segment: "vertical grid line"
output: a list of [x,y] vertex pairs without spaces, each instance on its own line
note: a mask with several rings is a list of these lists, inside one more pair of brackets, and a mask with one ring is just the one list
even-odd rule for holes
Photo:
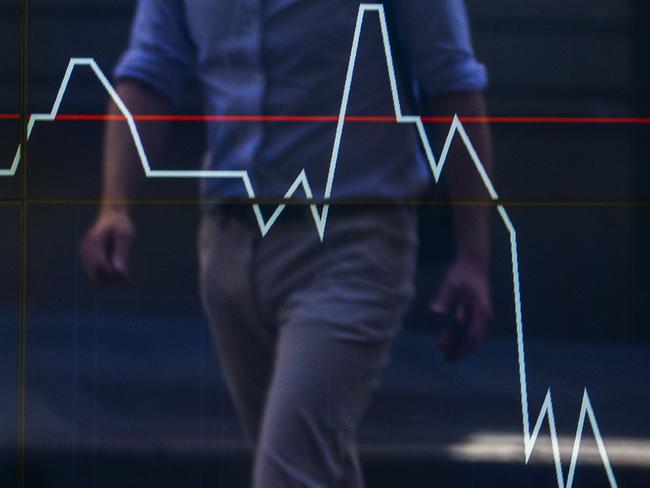
[[20,222],[19,227],[20,241],[19,316],[18,345],[18,420],[17,457],[17,488],[25,488],[26,421],[25,416],[26,412],[27,318],[27,244],[28,205],[27,170],[28,107],[28,0],[20,0],[20,110],[21,132],[21,158],[22,164],[20,176]]

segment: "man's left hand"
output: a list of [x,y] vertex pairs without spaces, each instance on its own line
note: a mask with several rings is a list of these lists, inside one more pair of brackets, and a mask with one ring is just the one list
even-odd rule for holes
[[433,313],[446,315],[451,319],[453,326],[443,329],[438,338],[438,345],[445,354],[448,361],[453,361],[475,350],[479,342],[485,333],[488,324],[492,318],[492,305],[488,274],[486,270],[467,259],[458,258],[449,266],[438,294],[431,303],[430,308]]

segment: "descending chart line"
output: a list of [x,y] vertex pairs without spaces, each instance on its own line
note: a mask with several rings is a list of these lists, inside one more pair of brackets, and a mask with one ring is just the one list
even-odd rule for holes
[[[525,463],[529,462],[541,429],[546,419],[549,427],[558,488],[572,488],[585,422],[588,418],[611,488],[618,487],[606,450],[588,392],[584,389],[569,469],[565,477],[561,459],[551,389],[547,390],[540,412],[531,431],[530,412],[526,369],[518,251],[517,232],[491,181],[458,115],[453,117],[439,159],[435,157],[424,127],[425,117],[402,114],[384,6],[377,4],[361,4],[358,12],[339,114],[336,118],[336,130],[323,200],[329,201],[333,188],[345,123],[349,121],[347,116],[348,104],[356,63],[361,34],[367,12],[377,13],[379,19],[393,105],[395,115],[389,119],[399,124],[409,124],[415,126],[434,179],[436,183],[440,178],[453,141],[459,137],[464,145],[492,201],[497,202],[496,208],[509,236],[516,330],[518,362],[525,458]],[[90,58],[71,58],[51,111],[47,113],[31,114],[27,125],[26,140],[30,137],[36,122],[51,122],[57,120],[60,106],[72,74],[77,67],[86,66],[92,70],[117,106],[128,126],[145,174],[149,178],[221,178],[241,180],[249,198],[254,201],[256,195],[248,172],[243,170],[156,170],[151,167],[135,124],[135,119],[95,61]],[[259,204],[253,202],[252,207],[262,235],[266,235],[285,209],[286,203],[279,204],[270,217],[265,221]],[[290,200],[301,188],[307,200],[315,198],[304,168],[292,183],[284,196],[284,201]],[[310,204],[311,213],[320,238],[324,239],[330,203],[325,203],[320,210],[316,204]],[[21,149],[19,145],[10,169],[0,169],[0,176],[15,176],[20,163]]]

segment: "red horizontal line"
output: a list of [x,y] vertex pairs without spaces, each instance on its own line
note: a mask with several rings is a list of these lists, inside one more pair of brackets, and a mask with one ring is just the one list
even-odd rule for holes
[[[134,121],[163,121],[186,122],[301,122],[338,122],[338,116],[329,116],[261,115],[133,115]],[[56,117],[57,120],[80,120],[84,121],[93,120],[99,120],[122,121],[126,118],[121,115],[112,115],[92,114],[88,115],[66,114],[61,114]],[[348,116],[344,119],[348,122],[396,122],[396,116]]]
[[[461,121],[467,123],[491,123],[496,124],[500,123],[509,124],[650,124],[650,117],[568,117],[506,117],[491,116],[485,117],[469,117],[460,117]],[[443,122],[450,121],[452,118],[444,117],[422,117],[423,122]]]
[[[279,115],[133,115],[134,121],[162,121],[185,122],[337,122],[339,116]],[[650,124],[650,117],[531,117],[497,116],[477,117],[465,116],[460,118],[463,123],[518,124]],[[95,114],[58,114],[55,120],[66,121],[124,121],[125,117],[121,115]],[[395,123],[396,116],[345,116],[345,122]],[[428,123],[448,123],[452,122],[452,117],[426,116],[421,119]],[[0,114],[0,120],[15,120],[21,118],[20,114]]]

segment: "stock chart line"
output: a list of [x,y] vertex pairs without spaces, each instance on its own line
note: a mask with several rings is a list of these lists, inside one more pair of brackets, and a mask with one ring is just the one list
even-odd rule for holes
[[[531,431],[524,340],[517,235],[515,228],[504,206],[497,203],[496,208],[509,235],[514,304],[525,463],[529,462],[544,421],[548,421],[558,488],[572,488],[585,422],[588,418],[611,488],[618,488],[587,389],[584,389],[569,469],[565,477],[560,451],[551,388],[547,390],[540,412]],[[379,21],[396,123],[415,126],[434,179],[437,183],[440,178],[453,141],[460,137],[492,201],[498,202],[499,197],[459,117],[454,115],[438,160],[434,155],[421,117],[402,113],[384,6],[378,4],[361,4],[358,12],[354,34],[329,166],[324,197],[327,201],[331,196],[346,119],[351,88],[363,25],[368,13],[376,13]],[[241,180],[251,201],[257,197],[247,171],[195,170],[156,170],[151,167],[135,124],[135,119],[95,61],[90,58],[71,58],[51,111],[30,116],[27,126],[26,140],[30,138],[35,122],[56,121],[62,100],[66,92],[71,75],[77,67],[86,66],[93,71],[127,122],[139,158],[147,178],[221,178]],[[272,215],[265,221],[259,205],[253,202],[252,206],[262,235],[266,235],[285,208],[287,204],[278,205]],[[314,196],[304,168],[290,186],[284,197],[288,201],[301,189],[309,200]],[[321,211],[316,204],[310,204],[311,213],[320,238],[324,238],[329,210],[329,204],[323,204]],[[0,169],[0,176],[14,176],[19,166],[22,151],[19,146],[10,169]]]

